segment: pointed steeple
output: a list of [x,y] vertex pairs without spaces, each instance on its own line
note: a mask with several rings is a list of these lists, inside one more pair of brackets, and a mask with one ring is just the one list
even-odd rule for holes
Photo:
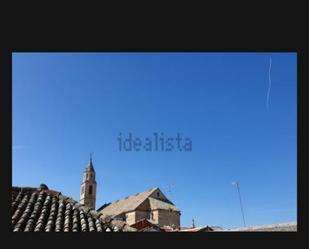
[[92,161],[92,153],[90,153],[90,159],[88,164],[86,168],[86,171],[90,171],[95,172]]
[[80,203],[84,205],[93,209],[95,209],[96,195],[96,186],[97,184],[95,178],[96,174],[93,166],[92,159],[92,154],[90,154],[90,157],[89,162],[84,172],[83,176],[83,180],[81,186],[80,199]]

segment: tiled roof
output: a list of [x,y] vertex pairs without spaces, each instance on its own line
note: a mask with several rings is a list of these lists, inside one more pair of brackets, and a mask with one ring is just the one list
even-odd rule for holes
[[135,228],[140,232],[155,231],[159,231],[163,232],[166,230],[161,229],[153,220],[145,218],[139,220],[133,224],[131,226]]
[[203,226],[205,227],[197,227],[191,228],[181,229],[180,232],[205,232],[214,231],[211,227],[207,226]]
[[133,195],[116,201],[111,203],[104,208],[99,208],[100,212],[105,216],[110,216],[117,215],[121,213],[130,211],[134,210],[144,201],[156,190],[159,188],[152,188],[150,190]]
[[277,231],[297,231],[297,222],[290,222],[286,223],[272,224],[264,225],[250,226],[246,227],[242,227],[234,229],[228,229],[224,231],[236,231],[245,232],[249,232],[254,231],[252,232],[259,231],[265,232],[270,231],[268,232]]
[[156,199],[151,197],[147,198],[149,199],[150,207],[153,210],[158,209],[169,210],[176,211],[180,212],[180,211],[176,206],[169,203],[165,202],[161,200]]
[[[150,189],[147,191],[135,194],[113,202],[104,205],[97,210],[104,215],[102,217],[114,217],[118,215],[123,213],[128,212],[135,210],[145,201],[149,201],[149,205],[151,210],[160,209],[171,210],[175,211],[180,212],[180,211],[171,201],[166,198],[158,187]],[[158,197],[154,194],[160,192],[160,197]]]
[[12,218],[12,230],[15,232],[23,231],[28,232],[78,232],[102,232],[125,231],[136,231],[124,222],[109,220],[104,220],[99,213],[80,204],[71,198],[64,196],[59,192],[53,190],[49,190],[46,185],[41,185],[40,188],[20,187],[12,187],[12,202],[11,206]]

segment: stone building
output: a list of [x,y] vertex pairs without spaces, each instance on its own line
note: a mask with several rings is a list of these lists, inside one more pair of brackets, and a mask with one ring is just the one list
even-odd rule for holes
[[90,159],[88,164],[83,174],[83,180],[81,185],[80,194],[80,203],[84,205],[93,209],[95,209],[96,201],[96,188],[97,184],[95,179],[96,175],[93,165],[91,156],[90,154]]
[[[149,221],[160,226],[170,226],[176,229],[180,227],[180,211],[162,192],[159,188],[154,188],[147,191],[136,194],[114,202],[102,205],[97,211],[102,214],[102,217],[108,218],[112,218],[115,220],[125,221],[127,224],[131,225],[143,219],[149,219]],[[83,179],[80,191],[80,203],[85,206],[95,210],[96,204],[96,192],[97,184],[95,178],[97,177],[94,169],[91,154],[90,156],[90,160],[83,174]]]
[[158,187],[125,198],[111,203],[105,204],[96,211],[96,175],[93,164],[91,155],[89,162],[84,172],[80,190],[80,201],[79,203],[55,190],[51,190],[43,183],[39,188],[25,187],[13,187],[12,192],[12,228],[14,232],[23,231],[46,232],[50,232],[54,231],[59,232],[89,232],[120,231],[137,231],[137,229],[130,226],[134,224],[142,230],[154,230],[161,231],[163,226],[169,226],[179,230],[180,224],[180,211],[162,192]]
[[144,192],[138,193],[134,195],[116,201],[111,203],[105,204],[98,209],[97,211],[103,215],[103,217],[116,219],[124,221],[130,225],[132,225],[139,221],[143,219],[148,219],[152,222],[160,227],[163,226],[170,226],[176,229],[180,227],[180,211],[162,192],[162,191],[157,187]]

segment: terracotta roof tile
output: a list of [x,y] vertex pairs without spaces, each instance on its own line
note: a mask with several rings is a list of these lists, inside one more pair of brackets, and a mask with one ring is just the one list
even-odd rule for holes
[[[101,232],[126,231],[125,227],[122,228],[115,225],[112,220],[108,221],[104,220],[99,213],[80,204],[71,198],[61,195],[61,193],[53,190],[49,190],[46,185],[44,187],[36,188],[25,187],[27,188],[13,187],[12,190],[12,201],[11,205],[12,215],[12,230],[15,232],[72,232]],[[127,225],[128,231],[133,231]]]

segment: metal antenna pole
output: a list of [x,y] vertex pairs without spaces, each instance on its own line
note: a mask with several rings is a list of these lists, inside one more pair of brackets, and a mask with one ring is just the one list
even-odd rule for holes
[[[171,194],[172,190],[171,189],[173,185],[172,184],[168,184],[167,186],[169,194],[169,198],[171,198]],[[172,227],[171,220],[171,214],[172,210],[170,209],[169,208],[169,213],[168,222],[170,227]]]
[[237,181],[232,183],[234,185],[236,185],[238,192],[239,199],[240,203],[241,210],[244,226],[246,227],[244,212],[241,198],[240,190],[239,186],[239,182]]

